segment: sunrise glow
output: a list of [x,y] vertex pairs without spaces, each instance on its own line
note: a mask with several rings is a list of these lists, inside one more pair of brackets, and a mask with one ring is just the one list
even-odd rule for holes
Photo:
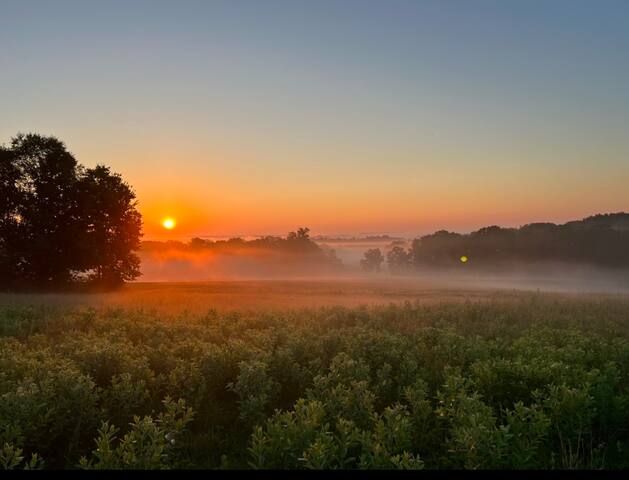
[[166,218],[162,221],[162,225],[165,229],[170,230],[174,229],[176,225],[176,223],[175,219],[171,218]]
[[[236,2],[192,2],[187,9],[171,2],[102,2],[102,16],[86,6],[61,9],[49,1],[35,7],[3,6],[0,31],[12,41],[10,74],[3,71],[3,92],[20,92],[2,96],[3,111],[19,112],[0,124],[2,143],[21,130],[58,135],[87,166],[106,164],[133,186],[143,218],[143,239],[282,235],[306,223],[317,234],[361,236],[367,231],[412,237],[440,230],[468,232],[490,225],[515,227],[536,222],[562,223],[599,212],[626,210],[629,145],[626,126],[629,115],[629,66],[625,53],[629,35],[626,25],[629,2],[617,2],[614,8],[601,8],[597,2],[564,2],[572,13],[567,17],[562,7],[513,6],[480,0],[482,6],[438,1],[358,2],[269,2],[273,7],[238,6]],[[100,32],[76,42],[75,26]],[[517,10],[519,30],[506,28],[513,20],[512,7]],[[98,111],[87,128],[82,121],[87,112]],[[137,28],[143,28],[142,43],[133,36]],[[111,13],[120,8],[128,13],[121,19]],[[132,53],[122,57],[111,52],[125,51],[133,45]],[[46,78],[56,78],[54,89],[44,83]],[[166,216],[177,221],[170,227],[164,224]],[[47,51],[34,47],[51,42]]]

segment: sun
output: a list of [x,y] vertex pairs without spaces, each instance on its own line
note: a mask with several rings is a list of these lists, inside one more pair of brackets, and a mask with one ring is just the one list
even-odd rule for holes
[[165,229],[170,230],[174,229],[176,225],[176,223],[175,219],[174,219],[170,217],[163,219],[162,224],[162,225]]

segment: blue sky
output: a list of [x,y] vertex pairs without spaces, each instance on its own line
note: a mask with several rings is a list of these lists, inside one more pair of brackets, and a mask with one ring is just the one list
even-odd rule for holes
[[282,231],[306,222],[318,232],[392,231],[414,233],[443,227],[462,230],[493,223],[516,225],[539,220],[563,220],[599,212],[628,210],[629,150],[629,1],[343,1],[23,2],[0,0],[0,106],[0,140],[5,142],[19,130],[58,135],[84,164],[106,163],[124,175],[137,190],[148,233],[163,213],[190,217],[179,224],[193,233]]

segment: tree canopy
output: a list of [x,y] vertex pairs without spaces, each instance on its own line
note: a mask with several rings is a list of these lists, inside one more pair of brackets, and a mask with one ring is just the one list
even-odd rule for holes
[[282,259],[297,263],[315,263],[321,266],[340,268],[342,264],[334,249],[319,245],[309,235],[310,229],[304,227],[288,233],[286,237],[274,236],[269,235],[249,240],[238,237],[230,238],[226,240],[214,240],[195,237],[186,243],[174,240],[164,242],[156,241],[141,241],[141,251],[145,253],[154,253],[162,251],[195,253],[210,252],[217,254],[238,255],[255,257],[256,254],[263,253],[262,258],[281,263]]
[[525,225],[519,228],[504,228],[497,226],[485,227],[466,235],[442,231],[413,240],[410,252],[414,265],[460,265],[460,256],[467,256],[470,261],[467,267],[474,265],[497,265],[509,262],[547,262],[584,263],[601,266],[626,268],[629,264],[629,214],[628,213],[601,214],[560,225],[549,223],[536,223]]
[[[629,265],[629,213],[617,213],[599,214],[560,225],[552,223],[531,223],[518,228],[505,228],[494,225],[485,227],[467,234],[462,234],[440,230],[413,240],[410,248],[405,249],[402,242],[394,241],[389,245],[386,257],[389,272],[396,273],[426,267],[448,267],[472,269],[478,267],[498,267],[520,263],[557,262],[627,269]],[[365,271],[376,271],[377,249],[366,250],[360,264]]]
[[551,223],[536,223],[525,225],[519,228],[504,228],[497,226],[489,226],[467,234],[460,234],[443,230],[414,239],[410,248],[406,250],[400,246],[394,246],[387,254],[387,261],[390,271],[399,272],[412,266],[418,268],[434,266],[441,267],[471,268],[480,267],[496,267],[514,263],[559,262],[621,268],[629,268],[629,214],[623,212],[607,214],[599,214],[580,220],[559,225]]
[[10,140],[9,146],[0,146],[0,289],[63,288],[78,282],[95,284],[105,287],[113,287],[139,276],[139,257],[133,252],[139,248],[142,222],[133,190],[122,178],[102,164],[90,169],[80,165],[59,139],[35,134],[19,134]]
[[384,262],[384,257],[381,250],[378,248],[367,250],[364,254],[364,258],[360,260],[360,264],[362,269],[367,272],[380,272],[382,263]]

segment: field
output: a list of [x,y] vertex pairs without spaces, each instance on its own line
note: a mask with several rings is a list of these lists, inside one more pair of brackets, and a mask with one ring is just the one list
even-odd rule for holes
[[431,303],[468,301],[518,297],[522,295],[514,290],[455,288],[436,288],[427,282],[419,280],[398,279],[394,277],[389,280],[324,280],[263,280],[150,283],[131,283],[120,291],[87,295],[67,293],[53,294],[22,294],[16,295],[0,293],[0,305],[19,307],[42,306],[112,308],[129,308],[171,313],[203,313],[209,309],[215,309],[220,311],[235,310],[286,309],[331,306],[351,307],[415,301]]
[[[589,284],[582,280],[583,272],[558,275],[537,272],[535,276],[483,275],[479,278],[447,275],[441,278],[436,275],[406,277],[386,276],[373,278],[356,276],[299,279],[207,281],[201,282],[134,282],[119,291],[86,295],[68,293],[52,294],[16,295],[0,293],[0,305],[16,307],[51,306],[140,309],[170,313],[203,313],[210,309],[221,311],[238,310],[279,310],[331,306],[355,307],[419,301],[423,304],[494,300],[506,300],[523,297],[523,290],[534,290],[532,283],[540,289],[539,294],[576,298],[629,297],[629,286],[628,282],[603,282],[588,271]],[[615,292],[603,295],[604,291]]]
[[394,279],[385,281],[257,281],[130,285],[121,292],[91,295],[0,295],[0,468],[376,468],[473,469],[482,468],[629,468],[629,299],[627,295],[529,293],[508,289],[435,288],[422,281]]

